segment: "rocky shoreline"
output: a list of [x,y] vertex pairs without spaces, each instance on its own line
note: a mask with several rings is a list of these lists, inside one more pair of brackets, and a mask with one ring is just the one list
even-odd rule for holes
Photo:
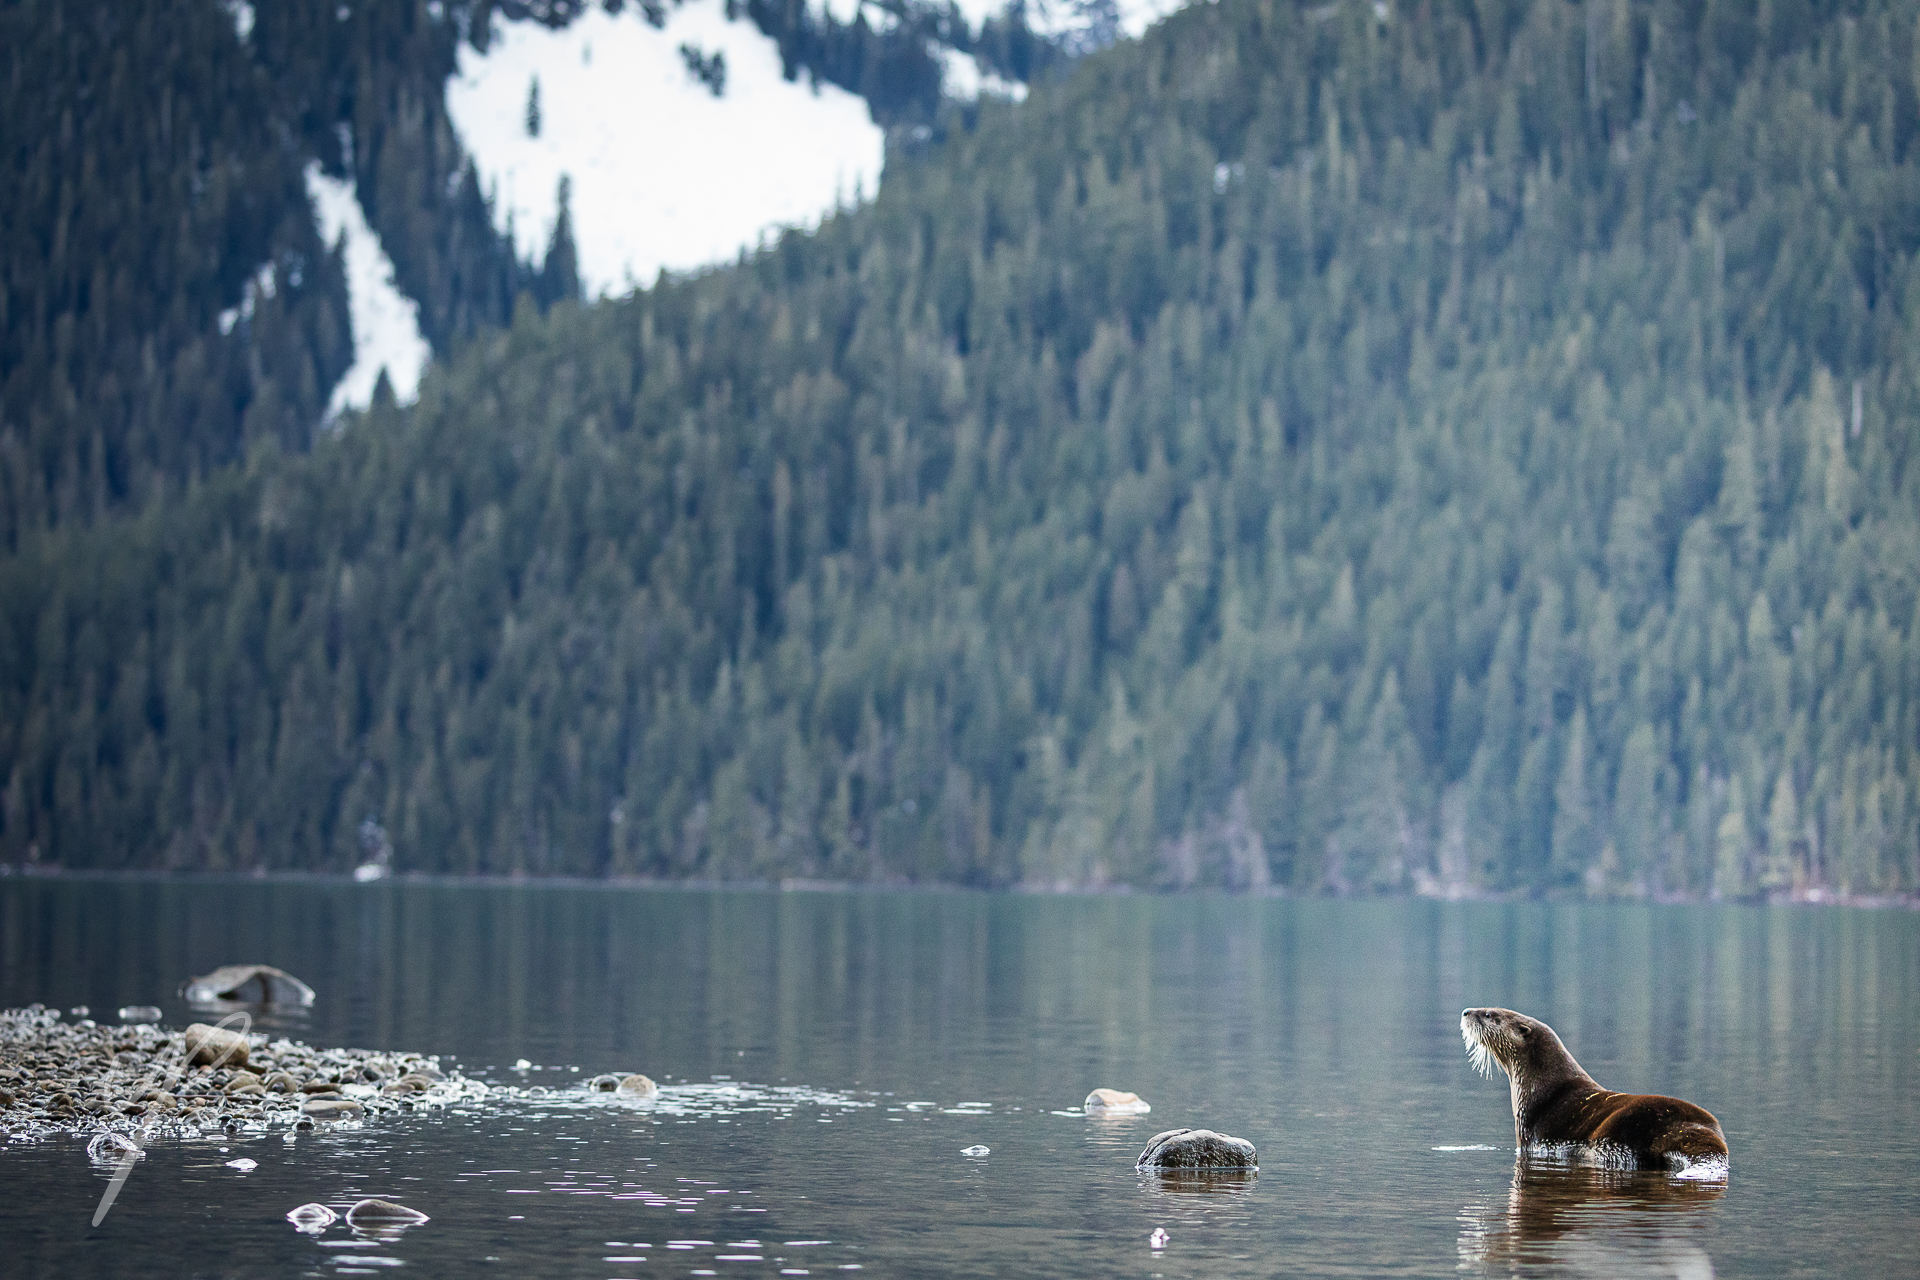
[[283,1037],[234,1031],[203,1024],[172,1030],[152,1024],[98,1023],[84,1016],[67,1022],[58,1011],[37,1005],[0,1011],[0,1136],[13,1141],[107,1132],[176,1137],[359,1124],[385,1113],[437,1108],[487,1096],[488,1086],[441,1065],[437,1055],[352,1049],[319,1049]]

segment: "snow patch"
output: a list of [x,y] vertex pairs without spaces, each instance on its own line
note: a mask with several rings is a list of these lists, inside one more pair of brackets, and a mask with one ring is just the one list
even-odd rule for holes
[[[863,100],[836,87],[784,80],[776,45],[747,20],[728,21],[723,0],[690,0],[670,10],[665,29],[654,29],[632,5],[616,16],[595,5],[561,31],[533,22],[500,21],[484,56],[462,43],[456,74],[447,86],[447,110],[493,201],[500,227],[511,225],[517,253],[537,261],[544,255],[556,219],[558,179],[570,178],[570,214],[583,285],[589,296],[621,292],[652,281],[661,269],[681,271],[728,260],[781,226],[808,225],[879,185],[885,143]],[[690,73],[681,46],[726,59],[725,91],[717,97]],[[536,77],[540,96],[539,136],[529,136],[526,105]]]
[[[1060,38],[1074,51],[1098,47],[1118,37],[1139,38],[1150,26],[1186,5],[1187,0],[1028,0],[1026,11],[1027,24],[1035,33]],[[962,12],[977,29],[979,19],[974,12],[981,0],[961,4]],[[1007,5],[994,6],[988,12],[1003,12]]]
[[225,0],[224,7],[234,25],[237,36],[242,43],[248,42],[255,22],[254,6],[246,0]]
[[237,324],[251,321],[258,300],[262,298],[271,299],[276,295],[276,273],[274,263],[270,261],[261,266],[254,276],[245,283],[240,303],[221,312],[218,318],[219,330],[223,337],[230,335]]
[[345,237],[345,265],[355,357],[352,365],[333,390],[327,411],[330,418],[347,408],[364,409],[370,402],[382,368],[386,370],[397,402],[409,405],[417,396],[418,384],[432,352],[419,329],[417,304],[399,291],[392,262],[365,217],[352,182],[327,176],[315,161],[305,169],[306,186],[316,213],[323,242],[331,245]]
[[1010,81],[983,68],[977,59],[950,47],[935,45],[932,51],[942,64],[942,93],[949,98],[972,100],[984,95],[1008,98],[1015,102],[1025,101],[1027,85],[1018,81]]

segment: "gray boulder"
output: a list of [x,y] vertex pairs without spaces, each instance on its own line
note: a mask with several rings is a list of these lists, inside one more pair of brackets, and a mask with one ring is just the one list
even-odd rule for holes
[[192,1005],[262,1004],[311,1005],[315,997],[313,990],[299,979],[272,966],[252,964],[223,966],[208,974],[190,979],[182,988],[181,995]]
[[618,1082],[617,1092],[619,1096],[632,1099],[641,1098],[653,1098],[657,1093],[657,1087],[654,1081],[643,1074],[628,1074]]
[[1204,1129],[1181,1128],[1162,1132],[1150,1140],[1136,1163],[1138,1169],[1171,1172],[1258,1169],[1257,1154],[1253,1144],[1246,1140]]

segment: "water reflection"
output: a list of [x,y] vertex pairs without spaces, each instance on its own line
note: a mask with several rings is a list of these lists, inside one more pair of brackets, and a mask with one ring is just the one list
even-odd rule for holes
[[1168,1170],[1142,1171],[1142,1187],[1150,1193],[1178,1196],[1241,1195],[1253,1190],[1258,1176],[1256,1170],[1248,1169],[1229,1170]]
[[1635,1277],[1672,1277],[1678,1280],[1705,1280],[1715,1272],[1706,1246],[1716,1203],[1725,1195],[1726,1182],[1678,1179],[1663,1171],[1621,1171],[1522,1159],[1516,1164],[1507,1201],[1465,1206],[1458,1246],[1464,1270],[1482,1274]]
[[[493,885],[0,880],[0,1004],[158,1005],[168,1026],[211,1020],[176,995],[182,978],[242,958],[283,966],[319,992],[300,1040],[429,1053],[496,1088],[486,1097],[325,1133],[156,1141],[100,1228],[80,1231],[116,1166],[88,1161],[83,1139],[7,1144],[0,1166],[0,1230],[7,1276],[116,1280],[134,1260],[153,1273],[292,1276],[394,1265],[410,1276],[533,1274],[579,1280],[714,1268],[723,1275],[865,1266],[853,1275],[1266,1277],[1272,1275],[1796,1275],[1843,1256],[1856,1275],[1918,1275],[1913,1230],[1920,1151],[1920,913],[1568,904],[607,889]],[[1692,1098],[1725,1117],[1738,1136],[1738,1192],[1650,1175],[1512,1166],[1507,1098],[1472,1085],[1457,1037],[1457,1010],[1486,1002],[1540,1011],[1603,1079]],[[1134,1173],[1148,1138],[1176,1124],[1223,1128],[1259,1144],[1262,1173],[1196,1183]],[[390,1194],[434,1217],[393,1245],[360,1238],[340,1223],[306,1236],[281,1215],[309,1201],[341,1210],[370,1193]],[[1082,1100],[1096,1083],[1141,1092],[1151,1115],[1087,1117]],[[661,1094],[640,1105],[583,1087],[596,1073],[647,1072]]]

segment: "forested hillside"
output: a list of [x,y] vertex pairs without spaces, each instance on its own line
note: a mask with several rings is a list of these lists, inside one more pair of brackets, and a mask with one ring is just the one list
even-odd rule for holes
[[400,870],[1398,891],[1706,895],[1913,893],[1920,879],[1920,338],[1920,5],[1614,0],[1398,4],[1220,0],[1086,60],[1019,106],[987,100],[891,158],[878,199],[735,266],[593,307],[530,307],[429,377],[413,409],[382,403],[298,456],[263,437],[244,461],[137,515],[38,539],[0,568],[0,859],[81,867],[336,868],[389,844]]
[[289,451],[304,451],[319,427],[332,389],[353,359],[346,288],[335,247],[320,242],[302,175],[310,162],[352,181],[433,346],[446,352],[477,331],[507,323],[518,290],[564,294],[568,284],[513,258],[447,118],[443,93],[458,41],[473,30],[472,5],[284,0],[256,7],[192,0],[72,5],[50,0],[17,0],[0,7],[0,131],[6,235],[0,242],[0,555],[42,530],[132,510],[242,456],[252,442],[270,438]]
[[147,500],[170,482],[236,460],[245,439],[271,437],[303,446],[352,352],[341,266],[316,235],[302,185],[301,158],[276,131],[270,87],[239,44],[231,20],[214,5],[185,0],[133,5],[19,1],[0,7],[0,174],[4,182],[5,235],[0,235],[0,555],[46,525],[83,521]]

